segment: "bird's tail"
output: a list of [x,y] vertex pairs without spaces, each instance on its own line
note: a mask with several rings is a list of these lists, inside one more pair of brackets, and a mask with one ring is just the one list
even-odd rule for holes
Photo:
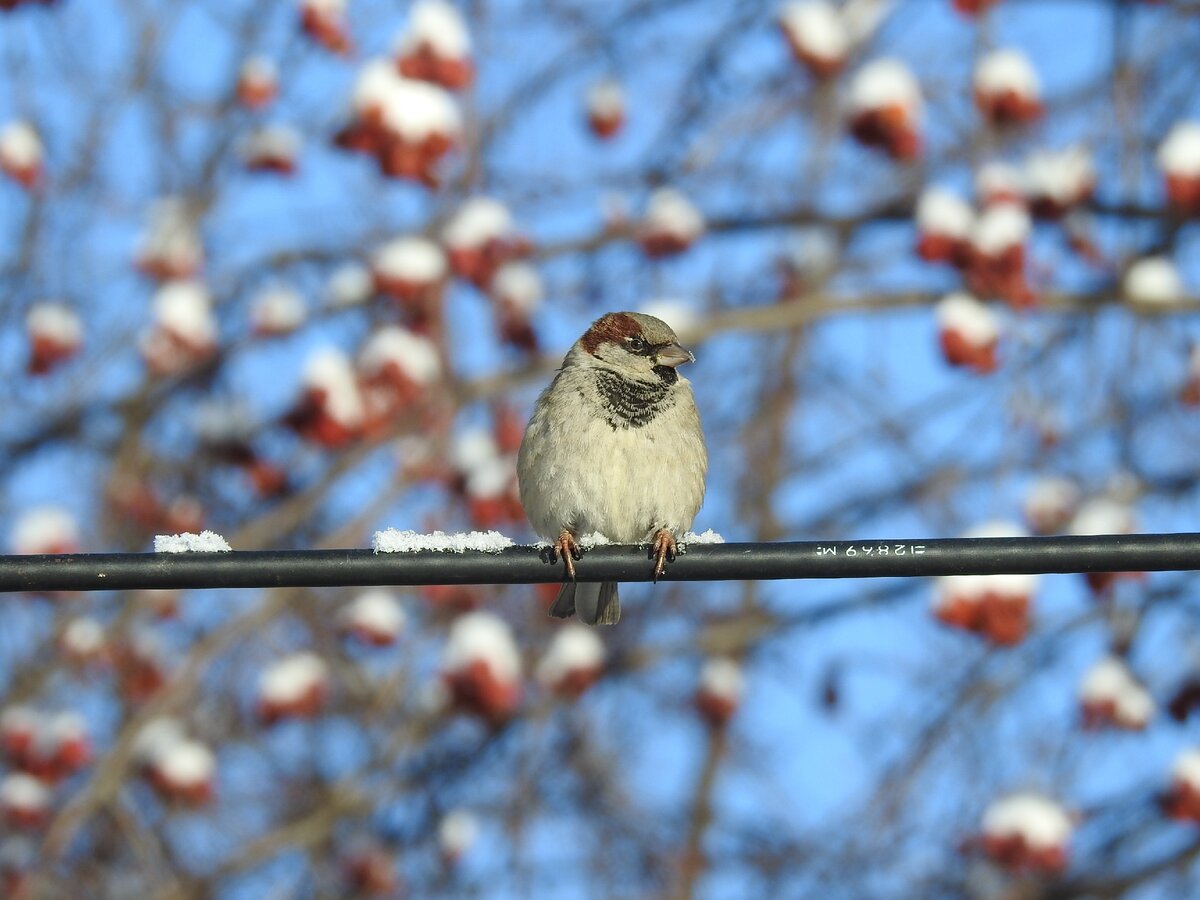
[[601,624],[606,625],[616,624],[620,617],[620,606],[617,582],[595,583],[569,582],[564,584],[549,611],[551,617],[566,618],[575,613],[582,622],[591,625]]

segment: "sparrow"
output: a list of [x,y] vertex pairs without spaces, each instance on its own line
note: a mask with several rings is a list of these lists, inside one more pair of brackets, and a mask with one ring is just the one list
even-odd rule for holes
[[616,624],[621,614],[616,583],[576,583],[574,562],[581,558],[580,538],[596,533],[615,543],[649,543],[656,581],[678,550],[676,537],[689,529],[704,499],[707,452],[690,382],[678,374],[677,367],[695,359],[665,322],[652,316],[625,311],[602,315],[572,346],[549,386],[540,394],[523,436],[517,463],[520,498],[535,532],[551,541],[551,563],[561,554],[568,579],[548,612],[562,619],[574,613],[586,624]]

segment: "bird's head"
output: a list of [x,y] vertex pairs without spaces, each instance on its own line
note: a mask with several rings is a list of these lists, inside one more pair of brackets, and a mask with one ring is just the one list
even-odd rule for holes
[[677,380],[676,366],[695,360],[693,354],[681,346],[673,330],[664,321],[652,316],[631,312],[615,312],[606,314],[594,322],[576,344],[575,363],[609,369],[629,378],[642,381],[660,380],[672,383]]

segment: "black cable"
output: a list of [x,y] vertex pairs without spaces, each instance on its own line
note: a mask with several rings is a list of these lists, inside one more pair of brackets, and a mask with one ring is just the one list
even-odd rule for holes
[[[254,587],[544,583],[563,580],[563,564],[550,565],[544,548],[514,546],[496,553],[433,551],[377,554],[369,550],[273,551],[208,553],[86,554],[0,557],[0,591],[27,591],[246,588]],[[837,541],[770,543],[694,544],[668,568],[663,581],[699,581],[932,576],[954,574],[1044,573],[1200,570],[1200,533],[1071,537]],[[576,566],[579,581],[649,581],[653,571],[644,546],[602,546],[587,552]]]

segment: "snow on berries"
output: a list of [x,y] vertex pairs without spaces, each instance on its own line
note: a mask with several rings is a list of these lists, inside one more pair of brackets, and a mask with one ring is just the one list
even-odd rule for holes
[[344,608],[339,616],[340,625],[343,633],[365,646],[384,647],[393,645],[404,630],[407,617],[403,609],[392,592],[381,588],[375,588],[361,592]]
[[826,78],[836,74],[843,68],[851,48],[851,37],[838,7],[823,0],[796,0],[781,7],[778,14],[779,26],[796,60],[818,78]]
[[1130,304],[1143,311],[1151,311],[1155,309],[1169,308],[1181,302],[1186,296],[1183,280],[1177,267],[1168,257],[1152,256],[1136,260],[1127,270],[1122,282],[1123,294]]
[[592,83],[588,88],[585,95],[585,109],[587,122],[592,133],[599,139],[606,140],[615,137],[623,127],[626,117],[626,100],[624,91],[620,83],[614,79],[607,78]]
[[10,551],[16,555],[62,554],[79,552],[80,536],[77,522],[73,514],[61,507],[49,505],[28,508],[19,515],[10,535]]
[[449,90],[458,91],[468,86],[474,78],[474,66],[471,55],[471,38],[465,23],[456,9],[444,0],[417,0],[410,9],[408,23],[397,39],[395,47],[396,68],[403,77],[436,83]]
[[392,298],[416,323],[424,323],[440,304],[444,284],[448,271],[447,256],[438,244],[422,236],[402,236],[385,243],[372,254],[370,262],[374,291]]
[[297,159],[302,143],[302,138],[299,132],[290,126],[274,124],[260,126],[249,133],[244,139],[241,146],[241,154],[244,165],[249,171],[271,173],[287,176],[293,175],[297,167]]
[[32,305],[26,315],[26,330],[30,347],[27,369],[30,374],[42,376],[78,354],[83,342],[83,326],[78,314],[73,308],[64,304],[44,301]]
[[558,630],[537,665],[536,678],[541,685],[554,693],[567,698],[577,698],[593,684],[602,674],[606,654],[603,642],[596,630],[577,623],[569,623]]
[[[1024,574],[984,575],[970,574],[942,576],[935,579],[932,610],[936,618],[945,625],[979,635],[1000,646],[1010,646],[1020,643],[1029,632],[1031,605],[1039,576]],[[985,523],[964,533],[964,537],[973,538],[1021,536],[1024,531],[1015,523],[997,521]]]
[[271,104],[278,97],[279,88],[278,73],[274,62],[263,56],[254,56],[245,60],[240,69],[236,90],[238,101],[244,106],[250,109],[261,109]]
[[1157,159],[1159,169],[1164,179],[1168,201],[1175,210],[1184,215],[1191,216],[1200,215],[1200,121],[1186,120],[1174,125],[1158,148]]
[[352,47],[346,15],[347,0],[299,0],[301,29],[316,43],[330,52],[340,55],[347,55]]
[[1108,656],[1098,661],[1088,670],[1080,684],[1079,695],[1082,722],[1086,729],[1112,728],[1135,731],[1143,730],[1156,711],[1156,704],[1150,694],[1136,679],[1125,661],[1118,657]]
[[462,139],[462,116],[453,96],[438,85],[400,76],[389,59],[375,59],[364,65],[354,85],[351,101],[351,120],[336,136],[335,143],[344,149],[374,157],[383,175],[416,181],[432,189],[440,184],[440,162]]
[[367,412],[364,398],[353,364],[343,352],[334,348],[325,348],[309,358],[302,377],[301,397],[286,418],[288,425],[305,439],[322,446],[333,449],[342,447],[360,437],[366,424]]
[[919,84],[907,66],[897,59],[885,58],[866,63],[856,74],[851,87],[850,131],[863,146],[881,150],[896,161],[911,162],[920,155],[922,144],[921,126],[922,100]]
[[983,852],[996,863],[1017,873],[1057,874],[1065,869],[1069,858],[1069,844],[1074,828],[1071,816],[1056,800],[1035,792],[1019,792],[998,799],[989,805],[983,817],[980,841]]
[[36,187],[43,177],[44,150],[41,138],[38,132],[30,123],[23,121],[12,121],[0,129],[0,170],[23,188],[28,189]]
[[1001,49],[990,52],[979,60],[973,75],[973,83],[975,103],[983,116],[996,126],[1015,126],[1028,124],[1040,118],[1042,111],[1040,81],[1027,56],[1019,51],[1011,49]]
[[257,707],[259,718],[268,725],[285,718],[313,718],[323,709],[330,690],[330,679],[327,664],[316,654],[309,652],[298,652],[275,661],[262,672],[258,684]]
[[534,314],[540,306],[544,293],[543,283],[537,269],[526,262],[507,262],[496,271],[488,293],[494,299],[499,336],[505,344],[527,352],[535,351],[538,346],[537,337],[532,324]]
[[998,366],[997,349],[1001,334],[1001,324],[995,313],[987,306],[966,293],[957,292],[949,295],[939,302],[935,310],[939,333],[939,341],[944,358],[950,365],[969,369],[981,374],[991,373]]
[[453,622],[442,652],[440,669],[443,681],[456,707],[492,723],[501,723],[515,712],[521,700],[521,657],[507,623],[490,613],[481,611],[464,614]]
[[149,328],[143,333],[140,344],[142,355],[150,371],[156,375],[174,375],[179,374],[209,359],[217,350],[217,325],[212,306],[212,298],[206,286],[198,281],[172,281],[161,286],[152,299],[153,317]]
[[643,218],[638,227],[637,238],[645,254],[652,259],[677,255],[688,249],[703,235],[706,225],[703,215],[682,192],[672,188],[661,188],[654,191],[649,198]]
[[695,697],[696,708],[711,728],[724,728],[740,706],[745,688],[745,677],[741,664],[730,657],[714,657],[707,660],[702,667]]
[[1059,476],[1045,476],[1036,480],[1026,492],[1022,507],[1025,521],[1036,535],[1048,535],[1060,533],[1069,525],[1079,506],[1082,496],[1079,486],[1072,480]]
[[441,233],[442,242],[446,248],[450,266],[455,274],[482,290],[487,290],[499,268],[505,264],[528,254],[531,247],[529,242],[519,231],[511,213],[504,204],[490,197],[476,196],[466,201],[446,224]]
[[941,187],[933,186],[924,189],[917,200],[915,217],[918,236],[917,253],[924,261],[950,263],[961,266],[966,264],[969,258],[971,232],[975,221],[975,214],[970,205],[957,194]]
[[139,242],[135,255],[136,267],[147,276],[160,281],[183,280],[196,276],[204,263],[204,247],[194,219],[185,200],[178,197],[162,197],[151,206],[146,228]]
[[1200,824],[1200,748],[1189,748],[1182,751],[1175,757],[1171,770],[1170,782],[1163,800],[1164,812],[1173,819]]

